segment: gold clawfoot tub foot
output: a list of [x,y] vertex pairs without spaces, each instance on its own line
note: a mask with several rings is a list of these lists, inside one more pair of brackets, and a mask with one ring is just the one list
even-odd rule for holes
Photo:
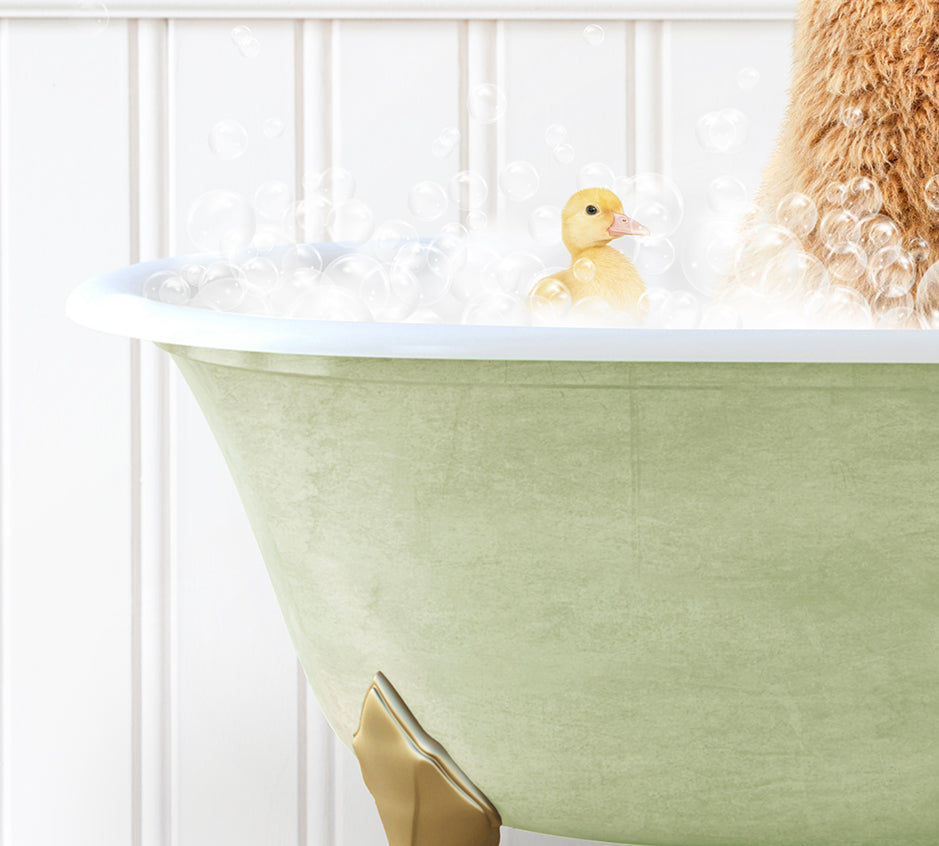
[[361,768],[364,781],[375,800],[390,846],[497,846],[500,839],[501,818],[494,807],[457,766],[443,747],[424,731],[393,687],[382,674],[378,672],[365,696],[359,725],[353,737],[353,747]]

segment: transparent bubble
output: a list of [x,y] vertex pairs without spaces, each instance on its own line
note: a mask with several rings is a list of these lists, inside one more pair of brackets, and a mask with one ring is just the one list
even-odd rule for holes
[[707,196],[709,206],[716,214],[725,215],[735,215],[743,211],[747,204],[749,199],[746,187],[739,179],[729,175],[721,175],[712,180],[709,184]]
[[882,206],[882,193],[874,181],[866,177],[856,177],[849,182],[846,187],[843,205],[845,209],[859,218],[877,214]]
[[833,328],[862,328],[872,325],[872,314],[869,304],[865,298],[856,291],[850,288],[839,286],[831,289],[825,303],[824,318],[826,326]]
[[323,196],[314,196],[292,204],[288,208],[284,215],[283,228],[290,236],[300,240],[321,240],[325,235],[326,225],[331,206]]
[[560,124],[552,124],[547,127],[544,138],[546,145],[552,150],[565,141],[568,133],[566,127]]
[[470,232],[480,232],[488,226],[489,220],[487,213],[478,209],[467,212],[465,219],[466,226]]
[[383,264],[371,256],[364,253],[353,252],[342,254],[330,262],[323,273],[323,282],[357,295],[362,286],[375,278],[383,280],[383,284],[387,284],[387,270]]
[[453,258],[434,245],[419,241],[410,241],[401,246],[394,260],[393,269],[404,269],[416,277],[420,284],[420,301],[422,305],[431,305],[437,302],[447,294],[451,286],[453,273]]
[[616,181],[616,192],[622,201],[625,213],[643,224],[656,236],[671,236],[678,229],[684,214],[684,200],[676,184],[669,177],[655,173],[641,173],[630,178]]
[[210,131],[208,141],[210,149],[214,155],[223,160],[233,160],[244,154],[248,145],[248,134],[244,126],[235,120],[223,120],[214,124]]
[[827,203],[837,207],[843,206],[846,196],[847,187],[843,182],[835,182],[829,183],[824,192],[824,197]]
[[447,194],[441,185],[432,181],[423,181],[413,186],[409,192],[408,201],[409,209],[419,219],[425,221],[432,221],[442,216],[446,209],[448,204]]
[[589,24],[584,27],[582,34],[585,41],[592,46],[596,46],[604,42],[605,34],[602,26],[595,24]]
[[579,189],[599,187],[603,188],[612,189],[616,181],[616,176],[612,168],[605,164],[598,162],[592,162],[581,167],[578,173],[578,177],[577,184]]
[[540,182],[538,171],[529,161],[514,161],[507,164],[502,170],[499,176],[499,187],[509,200],[516,202],[522,202],[532,198],[537,192]]
[[698,328],[708,330],[723,330],[738,329],[742,327],[742,319],[738,310],[729,305],[721,303],[715,303],[708,306],[703,312]]
[[549,276],[541,279],[533,287],[528,297],[528,307],[532,314],[533,321],[541,325],[549,325],[559,322],[570,310],[572,303],[571,293],[562,280],[555,276]]
[[248,58],[255,58],[260,52],[260,42],[249,27],[245,25],[240,25],[234,27],[231,31],[231,36],[232,40],[242,55]]
[[295,244],[284,250],[280,256],[279,265],[282,273],[287,274],[298,269],[307,269],[319,272],[323,269],[324,263],[322,256],[313,244]]
[[276,264],[269,258],[258,256],[254,256],[241,265],[246,284],[250,292],[263,295],[273,290],[279,281],[280,272]]
[[93,38],[101,36],[109,28],[110,14],[106,4],[99,2],[79,2],[75,5],[79,13],[72,20],[72,26],[74,30],[84,37]]
[[739,248],[735,261],[735,272],[737,280],[741,284],[756,288],[762,288],[766,268],[771,261],[779,260],[780,256],[800,251],[799,243],[788,229],[777,225],[764,224],[756,227],[747,232]]
[[351,172],[341,167],[334,167],[326,170],[321,174],[317,186],[318,193],[334,205],[338,205],[348,201],[354,197],[356,189],[355,178]]
[[745,114],[736,108],[726,108],[716,111],[712,111],[702,116],[697,123],[696,132],[699,143],[706,151],[713,152],[726,153],[739,149],[745,143],[748,131],[749,121]]
[[561,212],[559,208],[552,206],[545,205],[537,208],[532,212],[529,218],[529,232],[534,239],[541,243],[561,243]]
[[199,249],[230,255],[246,247],[250,244],[255,232],[255,217],[251,205],[243,195],[228,190],[212,190],[201,195],[195,200],[190,208],[187,221],[187,231],[192,241]]
[[421,296],[421,286],[416,276],[403,266],[392,267],[387,275],[372,274],[360,285],[359,294],[373,316],[375,320],[386,322],[404,321],[417,309]]
[[880,329],[913,329],[920,328],[918,318],[913,307],[906,305],[902,305],[882,310],[875,319],[875,328]]
[[711,295],[728,279],[733,271],[738,244],[736,227],[731,221],[709,218],[695,223],[692,229],[690,238],[683,239],[681,253],[681,265],[687,279],[695,289],[707,295]]
[[676,256],[675,248],[672,242],[665,236],[655,236],[645,238],[641,241],[636,262],[638,268],[643,275],[660,275],[666,272],[673,266]]
[[891,246],[900,247],[902,241],[902,237],[898,227],[891,219],[883,215],[871,215],[864,218],[860,221],[861,229],[859,243],[866,253],[870,256],[885,247]]
[[335,241],[345,241],[360,242],[368,240],[374,229],[374,216],[370,207],[361,200],[353,199],[337,205],[331,210],[327,219],[327,230],[331,239]]
[[588,283],[593,280],[596,274],[596,266],[594,262],[588,258],[583,257],[576,260],[573,264],[571,269],[575,279],[582,283]]
[[939,262],[935,262],[925,271],[916,288],[916,307],[926,320],[929,327],[934,329],[939,328]]
[[200,287],[205,277],[206,269],[205,265],[195,263],[185,265],[181,270],[180,274],[189,284],[195,288]]
[[369,253],[382,262],[391,262],[404,243],[418,238],[418,233],[415,227],[406,221],[391,219],[383,222],[375,228],[368,245]]
[[737,84],[740,89],[744,91],[752,91],[758,84],[761,77],[760,72],[754,67],[747,66],[740,69],[737,76]]
[[837,281],[846,283],[855,282],[864,277],[867,267],[867,257],[863,249],[855,243],[842,243],[830,249],[827,264],[830,275]]
[[432,154],[438,158],[445,158],[451,154],[456,148],[459,143],[461,136],[459,130],[453,127],[449,127],[442,130],[432,145]]
[[294,314],[305,297],[322,283],[322,273],[314,267],[296,266],[282,273],[278,283],[267,295],[266,299],[274,313],[287,316]]
[[822,218],[819,228],[819,234],[822,240],[829,249],[833,249],[842,245],[850,243],[855,244],[860,240],[861,232],[860,222],[855,215],[845,209],[837,208],[830,211]]
[[841,113],[841,121],[844,126],[849,129],[857,129],[863,124],[865,116],[862,109],[855,106],[846,106]]
[[219,311],[231,311],[237,308],[245,298],[247,291],[247,287],[244,274],[240,267],[230,262],[223,261],[210,264],[206,269],[205,277],[197,295],[197,303]]
[[796,191],[785,196],[777,206],[776,215],[777,222],[788,229],[798,238],[804,238],[813,231],[818,220],[818,210],[811,198]]
[[287,243],[290,239],[281,227],[271,224],[262,223],[257,228],[254,236],[251,242],[251,246],[254,251],[259,254],[266,254],[272,252],[276,246]]
[[939,211],[939,176],[932,176],[925,184],[924,191],[924,195],[927,205],[934,211]]
[[506,97],[503,91],[496,86],[488,83],[476,86],[470,94],[468,102],[469,115],[475,120],[482,123],[493,123],[500,119],[505,113],[507,104]]
[[672,329],[693,329],[697,327],[701,316],[701,306],[696,296],[689,291],[674,291],[671,296],[671,304],[670,313],[665,328]]
[[194,294],[194,290],[190,284],[182,277],[178,275],[173,275],[162,281],[158,295],[161,302],[172,305],[185,305],[190,302]]
[[352,292],[329,283],[316,286],[302,297],[293,313],[295,317],[314,320],[324,320],[346,322],[357,322],[372,321],[372,316],[367,306],[359,296]]
[[930,253],[930,247],[928,241],[919,237],[914,237],[909,240],[906,245],[906,250],[917,264],[921,264],[928,260]]
[[278,222],[282,221],[293,200],[293,192],[287,184],[278,180],[272,180],[262,183],[256,190],[254,197],[254,207],[257,214],[260,218]]
[[573,147],[568,143],[562,143],[553,148],[553,154],[556,161],[562,164],[569,164],[575,159],[575,152]]
[[467,302],[484,290],[499,290],[500,286],[495,274],[490,271],[501,258],[496,251],[479,242],[469,241],[459,253],[451,258],[452,272],[449,291],[458,301]]
[[533,286],[544,274],[545,266],[539,257],[527,251],[518,250],[506,254],[494,263],[486,268],[486,272],[493,274],[499,289],[514,294],[526,296]]
[[484,293],[476,297],[468,303],[462,314],[462,322],[466,324],[489,325],[525,325],[531,320],[524,300],[519,296],[499,291]]
[[906,292],[896,296],[891,296],[885,292],[879,292],[874,297],[871,303],[872,309],[875,313],[889,311],[896,308],[901,308],[913,310],[915,305],[914,297],[911,292]]
[[275,139],[281,136],[285,130],[285,121],[275,117],[270,117],[265,120],[263,124],[263,133],[266,138],[271,139]]
[[666,328],[671,319],[672,313],[672,295],[670,291],[664,289],[654,288],[645,291],[640,297],[639,302],[640,311],[645,315],[644,324],[649,328],[655,328],[659,329]]
[[142,287],[142,293],[145,298],[158,301],[162,299],[160,294],[165,281],[175,278],[177,274],[171,271],[158,271],[147,278]]
[[451,178],[448,187],[449,200],[461,209],[466,210],[477,209],[484,205],[488,195],[488,187],[484,178],[470,171],[460,171]]
[[830,286],[830,276],[825,266],[816,256],[797,250],[787,250],[768,259],[764,269],[762,289],[784,299],[793,299],[817,291],[827,291]]
[[867,269],[868,279],[877,293],[881,293],[890,298],[900,297],[908,293],[916,282],[916,264],[912,257],[904,250],[896,246],[886,246],[876,252],[870,257]]

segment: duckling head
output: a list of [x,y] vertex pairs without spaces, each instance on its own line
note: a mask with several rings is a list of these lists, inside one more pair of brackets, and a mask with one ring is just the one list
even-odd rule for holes
[[626,235],[649,235],[650,231],[646,227],[625,215],[621,201],[612,191],[602,188],[587,188],[577,192],[566,203],[562,211],[562,241],[573,257],[587,248],[604,246],[614,239]]

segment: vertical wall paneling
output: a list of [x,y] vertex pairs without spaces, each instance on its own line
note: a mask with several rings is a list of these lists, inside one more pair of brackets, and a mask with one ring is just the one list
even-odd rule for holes
[[304,182],[311,185],[317,175],[337,163],[336,135],[339,131],[338,114],[339,93],[338,66],[338,51],[339,23],[334,21],[308,21],[298,22],[295,91],[295,111],[294,122],[298,132],[295,139],[296,161],[296,196],[302,196]]
[[[178,846],[202,846],[207,843],[253,846],[260,843],[296,844],[298,833],[297,687],[296,660],[264,566],[223,458],[187,386],[177,381],[177,458],[180,477],[176,499],[178,657],[177,662]],[[173,32],[175,124],[171,141],[176,192],[176,251],[190,250],[185,222],[192,201],[206,190],[226,188],[252,198],[260,184],[272,179],[294,186],[295,28],[291,21],[249,21],[260,48],[257,55],[243,55],[231,35],[239,20],[175,21]],[[247,130],[248,148],[237,158],[222,159],[212,154],[208,141],[213,125],[222,120],[236,120]],[[272,138],[263,129],[269,117],[284,123],[284,132]]]
[[667,80],[663,72],[666,47],[667,23],[660,21],[638,21],[633,24],[634,43],[632,52],[633,66],[628,84],[633,93],[632,104],[635,110],[634,114],[635,172],[663,172],[666,168],[667,151],[665,119],[668,112],[668,95]]
[[67,20],[10,21],[5,52],[6,99],[4,185],[8,213],[4,244],[7,318],[4,327],[6,418],[5,466],[6,664],[8,743],[2,764],[8,772],[8,844],[44,846],[66,843],[124,846],[131,838],[131,673],[130,552],[131,546],[130,341],[85,330],[65,318],[65,297],[84,278],[128,262],[128,150],[127,23],[113,19],[107,28]]

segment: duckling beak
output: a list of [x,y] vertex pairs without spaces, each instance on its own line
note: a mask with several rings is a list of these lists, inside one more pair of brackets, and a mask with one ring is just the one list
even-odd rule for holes
[[614,219],[608,230],[609,235],[613,238],[617,238],[624,235],[647,236],[651,234],[649,229],[640,223],[623,214],[614,213]]

